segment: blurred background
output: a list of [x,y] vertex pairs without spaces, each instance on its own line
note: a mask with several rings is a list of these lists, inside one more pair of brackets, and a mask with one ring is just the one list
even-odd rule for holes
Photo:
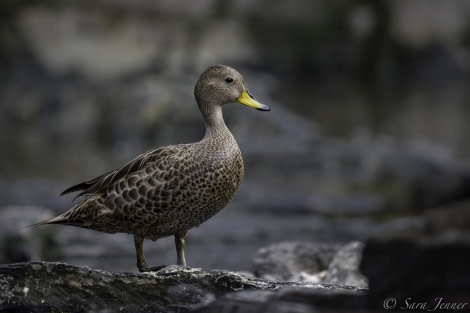
[[[470,227],[470,88],[470,3],[466,1],[414,0],[401,1],[271,0],[220,1],[212,0],[185,1],[84,0],[14,1],[2,0],[0,8],[0,263],[33,260],[61,261],[113,271],[136,271],[132,237],[125,234],[109,235],[67,226],[23,227],[65,211],[73,205],[73,195],[59,197],[60,192],[70,186],[118,167],[138,154],[163,145],[196,141],[204,135],[204,125],[193,96],[194,85],[203,69],[214,63],[231,65],[243,75],[253,95],[271,107],[271,112],[260,112],[234,104],[224,106],[224,116],[245,157],[245,179],[235,199],[217,216],[189,233],[186,247],[188,266],[248,271],[257,248],[286,239],[336,243],[373,238],[399,238],[411,241],[467,241]],[[176,263],[172,238],[144,242],[147,259],[150,265]]]

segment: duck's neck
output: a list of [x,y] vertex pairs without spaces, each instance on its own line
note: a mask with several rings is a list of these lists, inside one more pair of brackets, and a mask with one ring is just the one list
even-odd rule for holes
[[206,132],[204,138],[209,138],[213,137],[226,136],[227,132],[231,136],[230,132],[225,124],[222,114],[221,106],[211,106],[209,110],[201,110],[203,114],[205,120]]

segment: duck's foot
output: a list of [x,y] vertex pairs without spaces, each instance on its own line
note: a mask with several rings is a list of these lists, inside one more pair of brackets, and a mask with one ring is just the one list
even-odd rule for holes
[[149,266],[146,264],[139,264],[137,265],[140,272],[148,272],[157,271],[165,267],[166,267],[166,265],[154,266]]
[[[136,252],[137,260],[137,266],[140,272],[144,272],[157,271],[167,266],[163,265],[151,267],[147,265],[145,257],[143,251],[143,242],[144,238],[138,235],[134,235],[134,240]],[[184,239],[187,233],[186,231],[174,235],[175,239],[175,243],[177,252],[177,265],[186,266],[186,263],[184,253],[184,249],[185,243]]]
[[144,238],[140,236],[136,235],[134,235],[134,239],[136,251],[137,261],[137,266],[140,272],[146,272],[157,271],[165,267],[167,266],[165,265],[155,266],[151,267],[147,265],[146,260],[143,253],[143,242]]

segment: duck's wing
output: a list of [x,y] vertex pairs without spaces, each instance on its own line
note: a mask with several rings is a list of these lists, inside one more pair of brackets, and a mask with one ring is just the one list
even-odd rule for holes
[[68,188],[61,193],[62,195],[74,192],[81,191],[75,198],[85,195],[100,194],[122,178],[131,175],[136,172],[145,168],[150,163],[158,163],[160,159],[168,157],[172,155],[177,155],[182,146],[183,145],[178,145],[174,146],[168,146],[149,151],[136,157],[120,168],[96,177]]
[[[112,171],[110,172],[109,172],[94,178],[78,184],[70,187],[65,190],[60,194],[61,196],[66,194],[75,192],[80,191],[85,191],[107,176],[117,171]],[[79,194],[77,197],[81,195],[83,194]]]

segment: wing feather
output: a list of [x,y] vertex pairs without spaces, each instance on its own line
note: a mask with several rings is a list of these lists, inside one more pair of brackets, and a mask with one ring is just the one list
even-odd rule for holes
[[128,176],[141,170],[150,162],[154,162],[158,163],[161,158],[174,154],[179,146],[168,146],[152,150],[138,156],[120,168],[117,169],[91,179],[68,188],[61,193],[62,195],[74,192],[81,191],[75,198],[85,195],[94,195],[102,193],[115,183],[125,176]]

